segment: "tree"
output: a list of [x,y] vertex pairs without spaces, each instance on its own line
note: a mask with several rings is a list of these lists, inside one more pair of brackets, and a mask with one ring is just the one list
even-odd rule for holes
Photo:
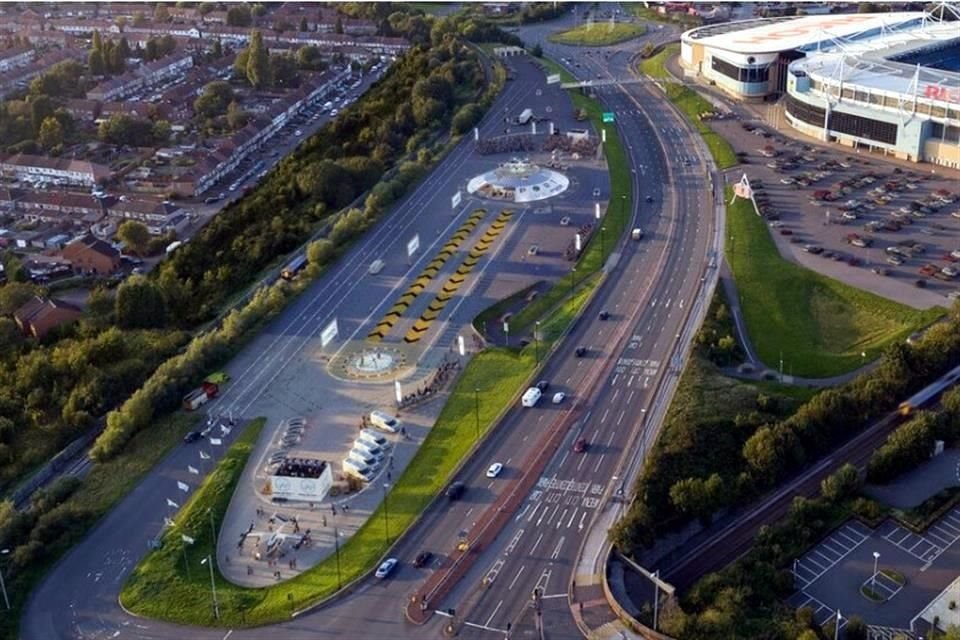
[[[0,354],[6,356],[13,353],[24,341],[23,335],[12,318],[0,317]],[[0,417],[0,441],[5,441],[3,437],[3,422],[6,418]]]
[[234,99],[234,93],[232,88],[228,82],[222,81],[213,81],[204,86],[202,93],[194,102],[194,109],[197,114],[205,118],[214,118],[226,113],[228,106]]
[[22,282],[9,282],[0,289],[0,315],[9,315],[22,306],[39,293],[37,287],[33,284]]
[[52,116],[44,119],[39,130],[39,142],[42,147],[48,151],[63,144],[64,140],[64,134],[63,127],[57,118]]
[[308,25],[305,17],[301,17],[299,24],[299,31],[302,32],[307,32],[308,30]]
[[318,47],[311,45],[307,45],[298,49],[296,56],[297,64],[301,69],[312,70],[323,70],[326,66],[322,59],[322,55]]
[[846,627],[844,629],[844,637],[848,640],[867,640],[868,634],[867,626],[864,621],[860,616],[854,615],[848,619]]
[[264,88],[270,85],[270,61],[268,52],[262,41],[262,34],[257,30],[252,33],[250,45],[248,48],[248,58],[245,71],[248,82],[256,89]]
[[242,109],[236,101],[231,101],[228,106],[226,116],[228,127],[232,130],[238,130],[246,126],[250,116]]
[[342,20],[340,16],[338,16],[335,23],[334,30],[334,34],[344,34],[344,28]]
[[[19,283],[25,282],[29,279],[28,274],[21,260],[14,253],[10,252],[6,256],[4,260],[4,270],[8,283]],[[10,286],[10,284],[3,288],[0,288],[0,297],[4,290]]]
[[154,128],[153,123],[146,119],[136,118],[123,114],[115,114],[109,119],[101,123],[98,130],[98,136],[102,141],[117,145],[148,146],[154,143]]
[[41,95],[32,98],[30,101],[30,118],[33,131],[38,134],[44,120],[49,117],[54,115],[54,110],[52,102],[49,96]]
[[535,43],[531,50],[531,55],[540,59],[543,55],[543,50],[541,44],[539,43]]
[[117,324],[123,328],[160,328],[165,325],[166,317],[166,306],[162,290],[156,283],[142,276],[135,275],[127,279],[117,290],[115,309]]
[[151,238],[149,230],[143,223],[133,220],[127,220],[120,225],[117,231],[117,237],[124,242],[129,249],[139,255],[146,255],[146,250]]
[[170,15],[168,10],[165,4],[161,3],[157,3],[154,12],[154,19],[159,22],[166,22],[170,20]]
[[227,11],[227,23],[229,26],[248,27],[252,25],[252,17],[249,8],[245,5],[232,5]]
[[861,484],[857,468],[848,463],[826,478],[821,483],[821,491],[826,498],[832,501],[839,501],[852,496],[859,490]]
[[333,256],[335,248],[333,242],[327,239],[320,239],[309,244],[307,248],[307,258],[310,263],[318,266],[322,266],[329,262]]
[[214,42],[212,52],[212,56],[216,59],[222,58],[224,54],[221,41],[218,37]]
[[284,54],[272,54],[269,58],[269,75],[272,86],[279,88],[289,88],[299,85],[299,79],[297,65],[292,56]]
[[98,48],[92,48],[88,56],[88,65],[91,75],[95,76],[99,76],[104,74],[106,70],[106,65],[104,59],[102,50]]

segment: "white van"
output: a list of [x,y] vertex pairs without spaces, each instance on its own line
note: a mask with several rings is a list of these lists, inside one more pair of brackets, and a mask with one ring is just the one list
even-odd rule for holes
[[353,445],[353,451],[363,451],[381,460],[385,454],[384,450],[377,445],[365,441],[358,438]]
[[635,241],[639,241],[643,236],[643,232],[641,228],[634,228],[632,231],[632,239]]
[[378,466],[378,458],[366,450],[355,448],[348,453],[347,460],[354,461],[362,464],[371,470]]
[[395,433],[399,431],[401,427],[400,421],[386,413],[381,411],[375,410],[370,413],[369,417],[372,425],[384,431],[391,433]]
[[384,261],[381,259],[377,259],[371,263],[368,270],[369,274],[373,275],[377,275],[381,272],[385,265]]
[[542,396],[542,393],[540,389],[536,387],[530,387],[523,395],[521,401],[523,406],[529,408],[536,406]]
[[382,447],[386,446],[388,442],[385,436],[375,431],[368,429],[362,429],[358,438],[358,440],[363,440],[375,445]]
[[347,457],[343,460],[342,467],[344,474],[351,475],[360,479],[368,481],[372,475],[370,468],[364,463],[355,459]]

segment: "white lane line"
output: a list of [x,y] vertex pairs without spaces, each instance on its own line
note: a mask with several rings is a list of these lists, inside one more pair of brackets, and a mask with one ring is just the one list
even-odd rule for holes
[[615,386],[619,376],[619,374],[618,374],[616,375],[615,375],[611,382],[611,386]]
[[609,413],[609,409],[606,409],[603,414],[600,421],[601,423],[605,422],[606,419]]
[[625,414],[625,410],[622,410],[620,413],[616,423],[619,427],[623,419]]
[[222,640],[226,640],[232,635],[233,631],[232,629],[231,629],[227,631]]
[[549,517],[546,521],[548,525],[551,524],[553,519],[556,515],[558,511],[560,506],[561,505],[558,501],[554,509]]
[[633,381],[635,376],[631,376],[628,381],[627,385],[628,387],[632,386]]
[[562,525],[567,513],[568,509],[565,508],[563,513],[562,513],[558,519],[556,524],[556,528],[559,529]]
[[513,551],[519,542],[525,530],[521,528],[515,535],[507,547],[506,546],[505,555],[507,555]]
[[578,464],[577,465],[577,470],[579,471],[587,459],[586,455],[582,455]]
[[571,527],[574,520],[579,510],[579,507],[578,507],[574,509],[574,510],[571,514],[570,518],[567,525],[567,528]]
[[469,514],[473,511],[473,507],[472,507],[465,513],[465,517],[471,515]]
[[524,566],[521,566],[514,578],[511,582],[508,587],[508,590],[512,590],[525,568],[525,564]]
[[562,466],[564,463],[569,453],[569,451],[565,451],[565,452],[559,464]]
[[615,401],[620,391],[619,389],[616,389],[613,394],[611,398],[611,403]]
[[647,389],[649,385],[649,382],[650,378],[648,377],[644,377],[643,388],[643,389]]
[[499,610],[503,603],[503,600],[500,600],[496,606],[493,612],[487,620],[485,624],[486,627],[489,627],[494,617]]
[[601,454],[600,458],[598,460],[596,465],[595,466],[595,472],[598,472],[604,458],[605,454]]
[[536,515],[537,512],[542,504],[542,503],[536,505],[527,518],[527,522],[531,522]]
[[634,395],[634,391],[632,389],[630,393],[628,396],[627,400],[627,404],[630,404]]
[[530,503],[526,503],[520,513],[515,517],[515,521],[519,521],[525,514],[529,509],[530,505]]
[[551,555],[551,559],[555,560],[559,557],[560,551],[565,541],[565,536],[561,536],[561,537],[556,546],[552,554]]
[[582,530],[584,526],[584,521],[587,514],[585,511],[581,516],[580,520],[578,524],[578,530]]
[[536,550],[543,537],[543,536],[542,532],[538,537],[531,549],[528,555],[532,555]]

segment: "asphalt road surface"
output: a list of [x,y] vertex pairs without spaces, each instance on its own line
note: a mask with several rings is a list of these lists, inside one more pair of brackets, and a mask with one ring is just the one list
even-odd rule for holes
[[[634,169],[635,218],[647,235],[640,243],[626,241],[610,264],[608,281],[560,351],[547,365],[542,376],[568,392],[572,403],[514,410],[457,477],[469,485],[464,499],[451,506],[439,501],[394,549],[402,564],[389,581],[363,580],[349,595],[288,622],[265,629],[232,631],[230,638],[300,638],[347,637],[361,629],[365,638],[439,637],[443,618],[436,617],[424,628],[405,623],[400,607],[432,569],[412,569],[411,560],[423,548],[442,556],[451,550],[459,533],[518,478],[525,464],[540,451],[538,433],[569,410],[579,417],[540,482],[510,525],[449,598],[467,621],[498,629],[523,614],[533,586],[545,587],[544,595],[565,594],[574,558],[599,497],[623,483],[612,471],[628,463],[635,436],[650,437],[642,419],[661,377],[671,375],[669,359],[691,308],[699,296],[713,230],[704,166],[691,152],[683,151],[686,167],[673,152],[665,160],[660,145],[683,150],[694,148],[674,115],[648,87],[634,85],[625,94],[612,87],[600,97],[615,113]],[[54,569],[32,596],[23,619],[22,636],[27,639],[78,638],[224,638],[224,629],[196,629],[131,617],[116,604],[119,588],[159,528],[163,513],[155,513],[195,451],[179,446]],[[374,245],[398,236],[398,226],[420,209],[417,199],[441,189],[445,175],[470,153],[466,141],[383,223],[369,234],[352,254],[284,311],[249,358],[250,377],[222,402],[242,413],[256,379],[261,387],[281,371],[285,360],[294,357],[298,342],[323,325],[323,307],[344,296],[339,287],[350,287],[353,272],[365,268]],[[525,84],[518,78],[499,99],[484,126],[494,131],[504,105],[516,104]],[[593,73],[610,64],[616,77],[625,77],[626,54],[590,61],[582,51],[576,53]],[[579,636],[569,615],[551,616],[552,637]],[[500,577],[477,598],[471,589],[501,558]],[[591,444],[586,454],[571,454],[569,444],[582,434]],[[495,480],[483,474],[492,461],[504,462],[505,472]],[[596,396],[580,398],[577,392],[596,381],[600,385]],[[590,349],[586,358],[574,358],[572,350],[579,343]],[[598,309],[609,309],[612,318],[603,322],[596,317]],[[270,348],[278,337],[292,338]],[[551,612],[564,600],[551,600]]]

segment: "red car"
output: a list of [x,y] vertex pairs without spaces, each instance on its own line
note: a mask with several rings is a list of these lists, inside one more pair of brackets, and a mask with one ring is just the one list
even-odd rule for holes
[[582,453],[586,451],[588,447],[588,444],[585,438],[580,438],[574,442],[573,451],[577,453]]

